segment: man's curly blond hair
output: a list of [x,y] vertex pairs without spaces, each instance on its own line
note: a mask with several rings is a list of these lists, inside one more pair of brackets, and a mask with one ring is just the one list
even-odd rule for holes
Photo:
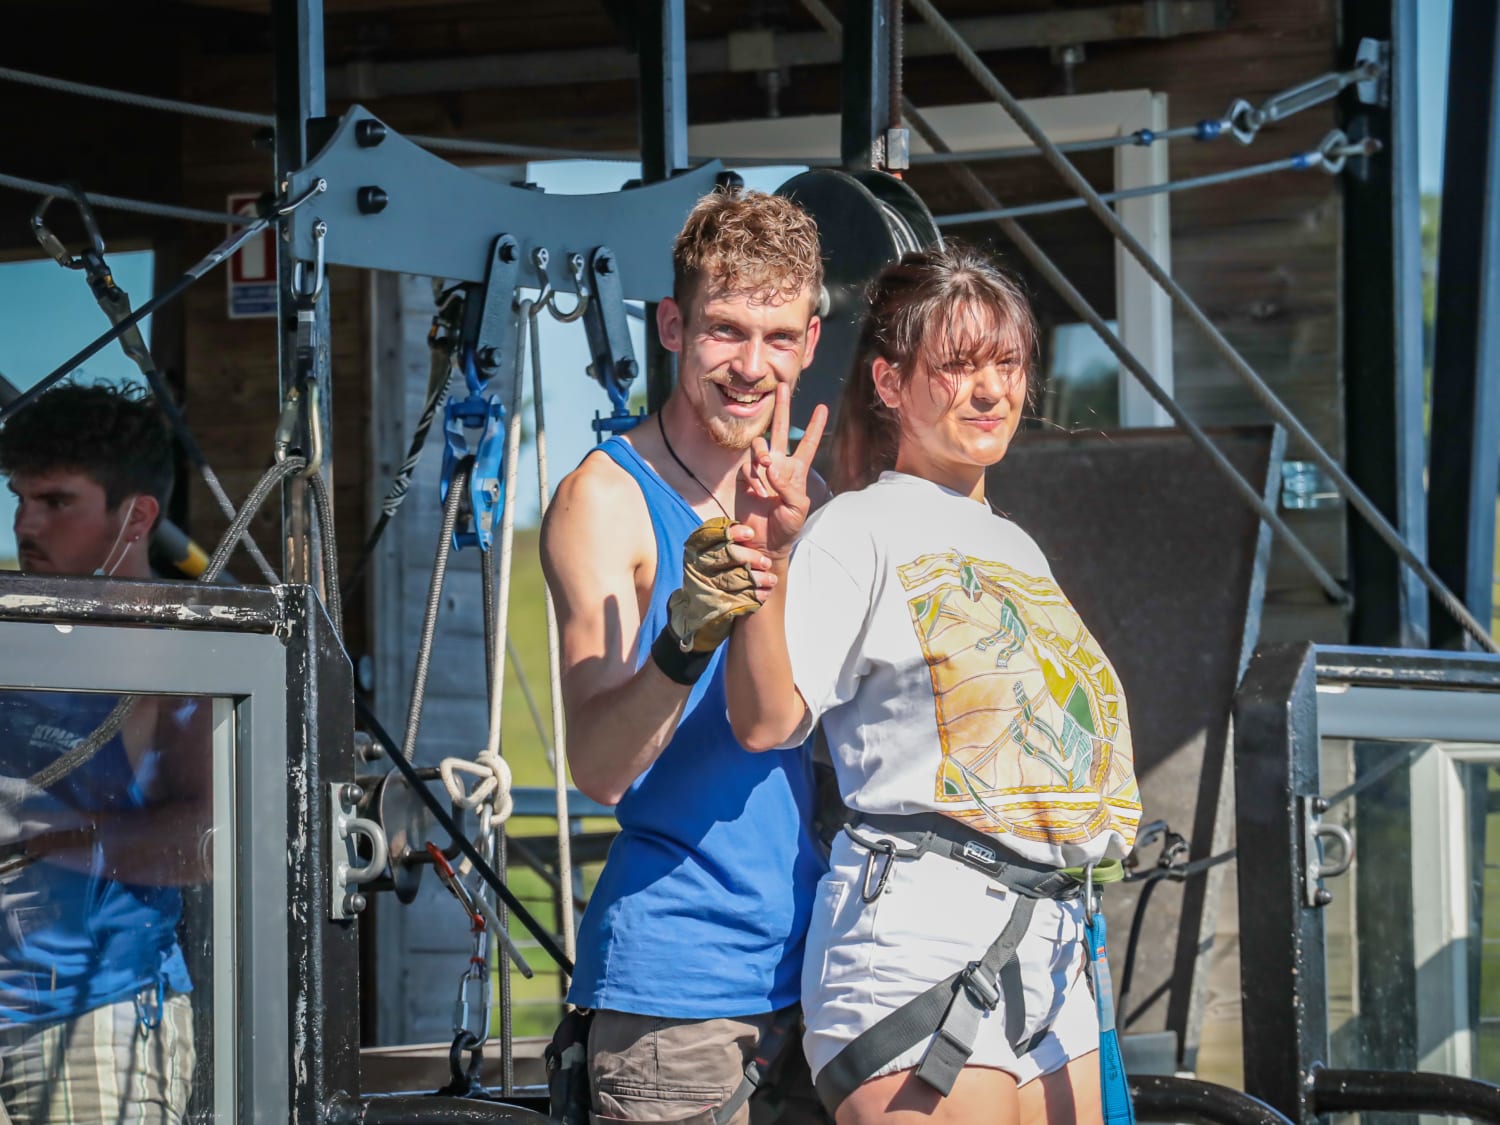
[[798,204],[780,196],[753,191],[720,189],[702,198],[692,210],[674,244],[674,298],[688,316],[688,302],[702,293],[749,295],[756,299],[779,302],[807,294],[816,307],[824,280],[819,234],[814,220]]

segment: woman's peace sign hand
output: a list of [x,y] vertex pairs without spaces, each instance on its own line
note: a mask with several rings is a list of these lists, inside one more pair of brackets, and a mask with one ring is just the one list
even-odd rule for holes
[[773,558],[787,557],[811,509],[808,485],[811,469],[828,417],[827,406],[817,405],[794,454],[788,453],[791,390],[785,383],[776,387],[769,443],[763,436],[754,440],[750,458],[746,463],[736,505],[736,520],[752,530],[752,542]]

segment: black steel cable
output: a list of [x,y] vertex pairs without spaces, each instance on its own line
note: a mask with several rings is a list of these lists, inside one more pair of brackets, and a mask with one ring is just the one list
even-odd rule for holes
[[64,362],[9,404],[0,409],[0,424],[19,413],[80,365],[166,304],[180,295],[195,282],[231,256],[240,246],[272,224],[263,217],[227,238],[172,283],[167,289],[151,298]]
[[271,466],[262,476],[249,495],[210,558],[199,581],[213,582],[226,565],[239,539],[272,491],[288,477],[307,468],[305,460],[300,457],[287,457]]
[[413,476],[422,456],[429,433],[437,412],[443,405],[452,376],[452,370],[449,366],[446,379],[430,381],[427,398],[409,444],[406,455],[381,505],[381,510],[344,587],[350,595],[361,583],[386,528],[401,506],[409,490]]
[[467,487],[469,469],[473,458],[464,458],[455,466],[444,507],[439,540],[432,572],[417,655],[414,678],[401,754],[408,761],[413,760],[422,713],[427,679],[431,661],[431,654],[452,538]]
[[574,971],[574,964],[559,947],[554,939],[508,888],[463,832],[450,813],[432,793],[417,773],[416,769],[403,755],[400,748],[378,720],[368,702],[356,690],[355,705],[360,720],[402,774],[404,779],[480,875],[537,941],[542,949],[570,977]]
[[338,560],[333,508],[326,481],[321,472],[315,472],[308,477],[318,529],[322,559],[325,605],[336,634],[342,639],[343,633],[343,616],[339,585]]
[[1181,865],[1156,867],[1144,872],[1125,877],[1127,882],[1144,882],[1133,912],[1118,995],[1117,1011],[1120,1015],[1122,1029],[1128,1027],[1134,1019],[1127,1013],[1126,1000],[1133,980],[1139,939],[1143,926],[1147,904],[1156,885],[1164,881],[1183,882],[1235,858],[1238,850],[1232,848],[1221,853]]

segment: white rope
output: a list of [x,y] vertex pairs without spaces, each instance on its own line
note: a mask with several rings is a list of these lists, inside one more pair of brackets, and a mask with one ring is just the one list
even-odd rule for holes
[[[557,822],[559,922],[563,949],[571,960],[576,954],[571,825],[567,771],[565,721],[562,698],[559,632],[552,593],[544,584],[544,595],[552,726],[552,756]],[[535,432],[540,514],[544,520],[550,501],[550,489],[540,350],[540,333],[537,318],[530,319],[530,332]]]
[[[512,789],[513,779],[509,765],[500,754],[484,751],[473,760],[457,757],[443,758],[439,764],[439,772],[445,788],[454,805],[467,811],[477,811],[479,822],[479,837],[486,840],[511,817],[514,809]],[[470,788],[458,774],[466,774],[481,779]]]

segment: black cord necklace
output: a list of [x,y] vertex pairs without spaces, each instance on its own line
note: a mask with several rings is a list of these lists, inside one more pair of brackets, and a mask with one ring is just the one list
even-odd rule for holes
[[658,411],[657,415],[658,427],[666,449],[673,460],[713,501],[726,518],[732,519],[713,490],[709,489],[684,462],[677,454],[666,434],[662,413]]

